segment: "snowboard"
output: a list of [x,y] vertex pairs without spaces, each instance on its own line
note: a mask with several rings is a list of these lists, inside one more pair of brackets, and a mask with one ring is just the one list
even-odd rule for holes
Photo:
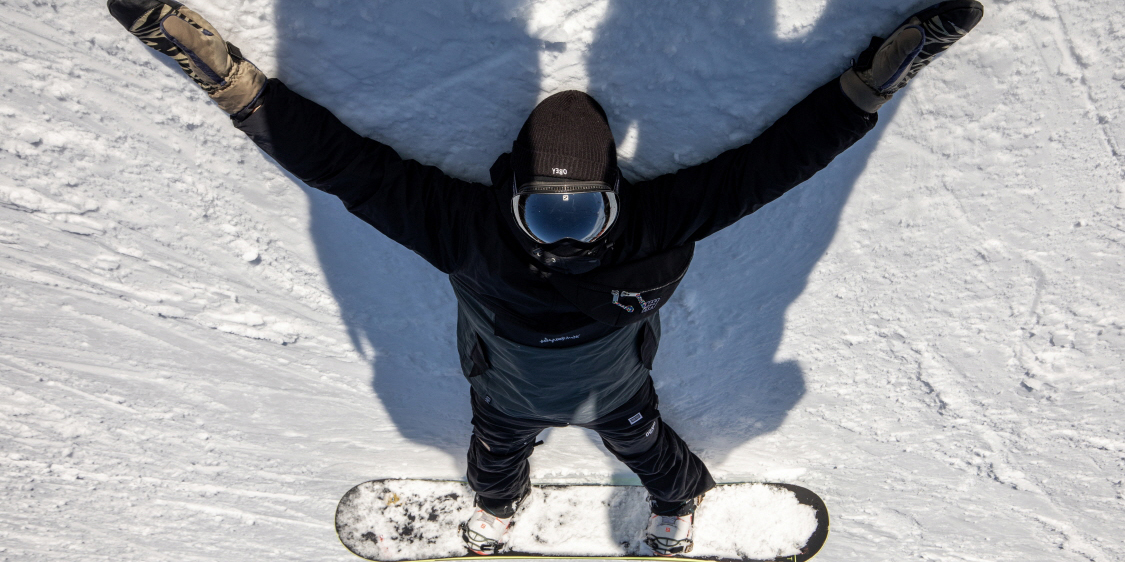
[[504,551],[487,557],[468,552],[462,544],[459,525],[473,514],[473,492],[461,481],[388,479],[364,482],[349,490],[338,503],[335,520],[338,537],[351,552],[365,559],[381,562],[430,562],[481,558],[504,559],[575,559],[743,562],[778,561],[801,562],[810,560],[822,548],[829,531],[829,516],[823,501],[814,493],[797,485],[773,483],[747,483],[721,484],[709,491],[695,513],[694,548],[689,554],[657,558],[643,541],[650,513],[645,488],[636,485],[536,485],[515,515]]

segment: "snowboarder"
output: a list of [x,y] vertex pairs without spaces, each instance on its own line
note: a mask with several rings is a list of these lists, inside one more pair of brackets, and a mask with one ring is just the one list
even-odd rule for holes
[[492,186],[457,180],[436,168],[400,158],[389,146],[355,134],[324,108],[266,77],[197,13],[172,0],[108,0],[110,14],[147,45],[172,58],[277,163],[310,186],[340,197],[348,210],[448,274],[458,303],[457,339],[462,369],[470,384],[473,434],[469,445],[467,479],[475,494],[476,511],[461,527],[466,548],[481,555],[502,550],[509,524],[530,488],[528,460],[541,430],[570,424],[597,431],[608,450],[635,472],[650,494],[651,515],[645,541],[658,556],[690,552],[694,509],[714,482],[705,465],[661,418],[650,371],[660,338],[659,309],[667,302],[690,265],[695,243],[762,207],[812,176],[876,125],[878,108],[936,56],[969,31],[982,18],[982,6],[974,0],[949,0],[915,13],[885,39],[875,38],[849,69],[810,94],[749,144],[727,151],[710,161],[636,184],[625,180],[618,169],[615,144],[604,110],[591,96],[575,90],[549,96],[531,112],[508,154],[501,155],[491,168]]

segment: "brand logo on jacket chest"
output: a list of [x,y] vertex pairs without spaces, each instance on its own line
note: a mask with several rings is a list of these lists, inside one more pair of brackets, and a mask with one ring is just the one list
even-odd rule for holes
[[639,293],[625,291],[613,290],[612,293],[613,299],[612,303],[630,313],[636,310],[634,306],[622,302],[623,299],[634,299],[641,305],[642,313],[646,313],[656,308],[662,299],[658,298],[648,301],[644,300],[643,296]]

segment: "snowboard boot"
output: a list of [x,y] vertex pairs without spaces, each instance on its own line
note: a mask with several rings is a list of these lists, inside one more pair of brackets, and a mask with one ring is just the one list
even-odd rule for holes
[[983,17],[983,6],[975,0],[948,0],[920,11],[909,17],[888,38],[873,37],[869,46],[840,78],[841,87],[847,96],[860,108],[869,113],[875,112],[923,68],[976,26]]
[[474,504],[476,508],[471,517],[460,525],[463,543],[469,551],[481,556],[496,554],[505,546],[515,513],[528,494],[526,492],[521,499],[510,502],[490,502],[477,495]]
[[192,79],[228,114],[244,117],[253,111],[266,82],[266,76],[251,63],[243,58],[239,49],[223,40],[216,29],[197,13],[172,0],[108,0],[108,10],[126,29],[151,48],[174,59],[188,76]]
[[693,547],[693,528],[695,511],[703,499],[702,495],[679,505],[673,509],[668,509],[651,499],[652,511],[646,531],[644,541],[657,556],[674,556],[690,553]]

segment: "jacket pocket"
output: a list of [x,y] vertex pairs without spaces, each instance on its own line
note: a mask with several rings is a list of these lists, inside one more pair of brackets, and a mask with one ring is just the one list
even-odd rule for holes
[[653,367],[653,363],[659,344],[659,339],[652,327],[651,322],[645,322],[643,328],[639,331],[638,344],[638,348],[639,356],[643,366],[650,371]]
[[483,340],[479,334],[474,334],[475,340],[469,356],[472,363],[472,368],[468,378],[473,378],[484,374],[491,366],[487,358],[487,348]]
[[620,327],[650,319],[670,299],[686,273],[694,253],[694,244],[685,244],[636,261],[602,267],[581,275],[552,274],[547,279],[564,298],[582,312],[601,323],[616,327]]

